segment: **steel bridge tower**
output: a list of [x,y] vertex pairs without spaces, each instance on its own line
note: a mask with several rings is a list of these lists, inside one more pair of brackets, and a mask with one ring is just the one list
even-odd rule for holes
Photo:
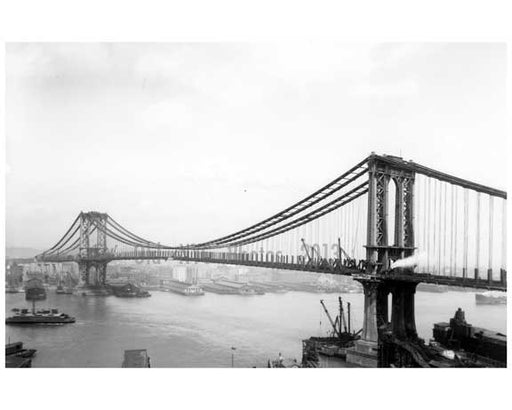
[[[355,277],[364,287],[364,320],[362,337],[348,354],[347,360],[364,366],[377,367],[379,359],[379,344],[384,332],[391,332],[393,336],[399,339],[417,339],[414,312],[414,299],[417,282],[412,275],[414,267],[399,268],[400,279],[389,277],[390,266],[393,261],[412,256],[415,250],[414,237],[414,219],[413,214],[415,173],[406,161],[393,157],[394,162],[388,162],[385,158],[372,155],[368,162],[369,177],[367,242],[366,251],[368,264],[366,274]],[[395,184],[394,209],[390,209],[390,184]],[[391,321],[388,315],[388,297],[391,293],[392,297]],[[394,212],[394,226],[390,226],[390,212]],[[394,229],[394,242],[390,241],[390,229]],[[403,167],[396,164],[398,159],[403,163]]]
[[[80,242],[78,258],[78,264],[81,281],[84,286],[104,286],[106,278],[106,269],[108,261],[105,257],[107,250],[107,238],[106,227],[108,216],[106,213],[92,212],[82,212],[80,215]],[[93,247],[91,244],[91,237],[93,233],[93,227],[96,228],[96,243]],[[94,268],[94,275],[91,274]]]

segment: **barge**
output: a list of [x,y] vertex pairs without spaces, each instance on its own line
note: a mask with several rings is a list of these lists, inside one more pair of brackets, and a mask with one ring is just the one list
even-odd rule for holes
[[332,318],[323,301],[320,302],[331,325],[332,329],[330,336],[326,337],[312,337],[302,341],[303,346],[302,361],[302,367],[346,367],[345,363],[348,349],[352,348],[356,340],[360,339],[360,334],[362,329],[357,332],[353,332],[351,328],[351,314],[350,303],[347,301],[347,311],[348,321],[345,317],[343,303],[341,297],[338,297],[339,305],[339,312],[334,321]]
[[148,291],[141,288],[131,283],[126,284],[110,284],[109,287],[110,291],[117,297],[130,298],[143,298],[152,296]]
[[166,280],[161,283],[161,290],[165,291],[179,294],[187,296],[200,296],[204,295],[204,291],[201,286],[193,284],[188,282],[184,282],[175,280]]
[[150,358],[147,353],[147,349],[134,349],[130,350],[124,350],[124,359],[122,365],[123,368],[150,368],[151,366],[150,362]]

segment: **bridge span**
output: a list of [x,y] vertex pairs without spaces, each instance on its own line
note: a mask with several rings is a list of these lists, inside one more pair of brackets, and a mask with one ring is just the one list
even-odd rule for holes
[[[398,340],[415,338],[414,297],[416,285],[421,282],[462,287],[507,291],[506,252],[506,192],[457,177],[398,157],[372,154],[318,190],[285,209],[244,229],[205,242],[183,245],[166,245],[145,239],[128,230],[106,213],[94,212],[81,212],[63,236],[55,245],[36,257],[38,261],[52,263],[73,261],[78,263],[82,283],[100,286],[105,284],[107,263],[117,260],[143,260],[170,259],[188,262],[199,262],[348,275],[364,285],[365,309],[362,339],[353,352],[353,361],[364,365],[377,360],[377,348],[382,329],[389,326]],[[388,317],[388,297],[391,293],[392,315]]]

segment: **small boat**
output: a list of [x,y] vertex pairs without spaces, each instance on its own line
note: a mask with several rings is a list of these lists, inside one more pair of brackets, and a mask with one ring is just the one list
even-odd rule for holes
[[56,294],[73,294],[73,288],[69,287],[63,287],[62,285],[58,285],[56,289]]
[[11,287],[6,287],[5,292],[6,293],[19,293],[22,291],[19,288],[10,286]]
[[23,342],[13,342],[15,343],[10,343],[6,344],[6,356],[14,356],[24,358],[30,358],[34,356],[34,354],[38,351],[35,349],[27,349],[23,348]]
[[277,359],[275,360],[268,360],[267,367],[270,368],[300,368],[301,366],[296,359],[290,360],[292,359],[284,359],[281,354],[280,352],[279,355]]

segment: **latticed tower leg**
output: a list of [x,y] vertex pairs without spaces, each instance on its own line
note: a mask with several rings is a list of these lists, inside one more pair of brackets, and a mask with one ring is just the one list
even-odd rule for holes
[[100,286],[104,286],[106,282],[106,278],[107,264],[106,262],[102,263],[101,262],[96,264],[96,279],[97,281],[96,285]]
[[107,239],[106,226],[108,215],[104,213],[96,213],[94,216],[97,227],[97,251],[100,255],[106,253],[107,247]]
[[80,217],[80,235],[79,258],[87,258],[89,253],[89,249],[90,245],[89,236],[91,224],[89,214],[81,212]]
[[80,280],[84,285],[88,285],[89,283],[89,275],[90,267],[88,262],[86,261],[79,261],[78,263]]

